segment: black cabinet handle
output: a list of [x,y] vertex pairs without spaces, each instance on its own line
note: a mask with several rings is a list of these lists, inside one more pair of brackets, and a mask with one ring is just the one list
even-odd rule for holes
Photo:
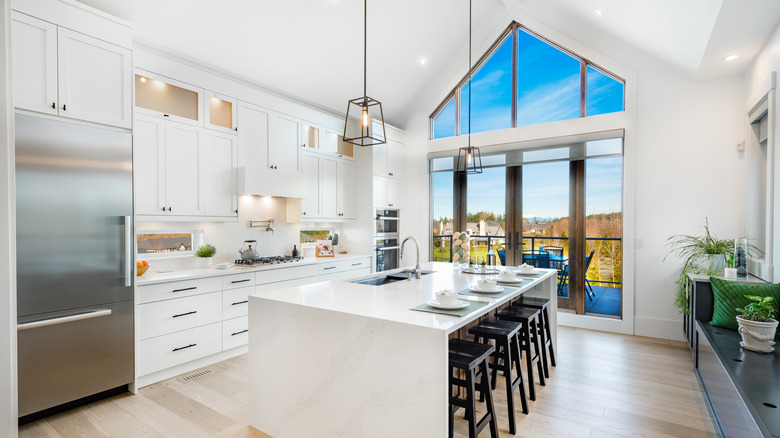
[[190,311],[185,313],[173,315],[173,318],[175,318],[190,315],[195,314],[198,312],[196,311]]
[[395,175],[391,172],[389,172],[389,176],[393,176]]
[[235,126],[234,131],[236,131],[237,133],[238,129],[237,126],[236,128]]
[[358,266],[362,265],[362,263],[354,263],[350,266]]
[[238,214],[236,213],[238,213],[238,209],[237,209],[233,211],[235,212],[234,213]]
[[244,301],[235,302],[230,305],[238,305],[248,303],[248,300],[244,300]]
[[169,117],[169,115],[167,114],[163,114],[164,117]]
[[245,333],[249,331],[250,330],[247,329],[237,332],[231,334],[231,336],[235,336],[240,334]]
[[391,203],[388,205],[391,207],[394,205]]
[[241,279],[243,280],[239,280],[231,281],[231,284],[233,284],[245,282],[251,281],[251,279]]
[[54,101],[51,106],[53,108],[51,109],[56,109],[56,105]]
[[304,215],[308,214],[306,212],[302,212],[303,216]]
[[325,267],[324,270],[327,270],[336,269],[336,267]]
[[62,109],[64,111],[66,111],[66,106],[67,105],[63,104]]
[[172,210],[172,208],[170,207],[168,207],[168,211],[171,212]]
[[166,212],[166,208],[164,205],[162,208],[163,213],[165,210]]
[[174,352],[182,350],[196,346],[198,344],[193,343],[183,347],[174,348],[172,351]]
[[197,289],[197,287],[187,287],[189,288],[177,289],[171,291],[174,292],[180,292],[184,291],[193,290]]

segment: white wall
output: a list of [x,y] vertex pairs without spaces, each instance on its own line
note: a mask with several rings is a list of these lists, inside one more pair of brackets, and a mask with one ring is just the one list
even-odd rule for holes
[[13,123],[10,39],[10,0],[3,0],[0,4],[0,19],[2,23],[0,35],[0,85],[0,140],[0,199],[0,280],[0,335],[0,437],[17,437],[17,427],[16,340],[16,298],[15,231],[14,168]]
[[[735,145],[743,139],[744,103],[743,79],[737,76],[704,82],[693,82],[677,70],[613,39],[592,40],[592,46],[586,46],[580,41],[526,17],[514,18],[626,79],[626,111],[622,113],[472,135],[472,144],[483,146],[527,141],[621,128],[626,130],[624,190],[624,323],[597,318],[581,317],[568,323],[576,325],[652,337],[683,340],[682,317],[674,306],[675,282],[681,267],[677,260],[662,261],[668,250],[666,238],[676,234],[699,234],[707,216],[712,232],[723,239],[743,236],[745,228],[746,161]],[[424,155],[429,151],[453,150],[464,145],[465,138],[428,141],[427,116],[463,74],[462,70],[449,78],[442,78],[443,88],[438,100],[412,118],[407,126],[410,167],[416,167],[416,172],[408,172],[407,192],[411,215],[419,218],[417,225],[419,236],[428,242],[429,219],[428,178]],[[641,249],[634,249],[634,238],[643,243]],[[486,47],[491,41],[480,44]]]

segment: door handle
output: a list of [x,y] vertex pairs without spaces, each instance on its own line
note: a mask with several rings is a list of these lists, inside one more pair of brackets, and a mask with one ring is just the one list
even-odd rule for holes
[[509,231],[506,233],[505,242],[506,250],[509,251],[511,251],[512,247],[511,242],[511,237],[512,233],[513,232]]
[[132,237],[131,216],[124,216],[124,221],[123,225],[124,231],[124,243],[125,265],[125,286],[128,287],[132,286],[132,270],[133,252]]
[[95,311],[62,317],[55,318],[27,323],[17,325],[17,331],[25,330],[54,325],[101,317],[110,315],[113,313],[109,308]]

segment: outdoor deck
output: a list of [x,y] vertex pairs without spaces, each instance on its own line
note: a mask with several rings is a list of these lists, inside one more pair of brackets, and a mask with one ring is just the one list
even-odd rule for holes
[[[592,300],[586,297],[586,314],[593,314],[615,316],[620,317],[621,308],[621,289],[616,287],[597,286],[593,286],[594,296]],[[558,296],[568,296],[568,291],[564,289],[563,294]]]

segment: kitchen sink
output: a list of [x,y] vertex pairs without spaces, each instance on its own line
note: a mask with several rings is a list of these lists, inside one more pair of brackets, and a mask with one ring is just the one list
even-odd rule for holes
[[[410,277],[404,272],[392,274],[385,274],[363,279],[359,280],[352,281],[350,283],[371,285],[378,286],[406,280]],[[427,275],[432,273],[434,271],[421,271],[421,275]],[[412,279],[414,279],[414,275],[412,272]]]

